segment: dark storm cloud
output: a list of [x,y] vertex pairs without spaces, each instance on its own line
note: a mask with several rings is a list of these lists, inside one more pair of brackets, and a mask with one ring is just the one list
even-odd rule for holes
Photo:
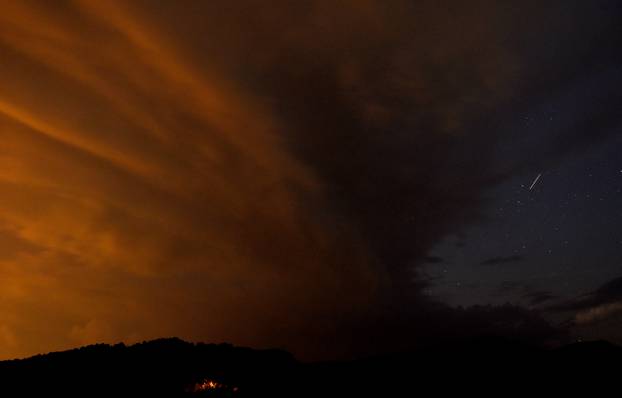
[[522,256],[517,255],[514,255],[510,256],[505,256],[493,257],[480,262],[480,265],[498,265],[502,264],[515,263],[524,261],[524,257]]
[[[543,140],[525,147],[509,168],[498,163],[496,149],[504,145],[511,147],[518,133],[505,129],[528,110],[555,100],[558,94],[574,90],[583,81],[599,80],[613,58],[618,58],[615,20],[610,9],[584,4],[526,2],[520,7],[507,7],[493,2],[434,4],[395,1],[383,4],[367,1],[368,7],[349,9],[349,1],[327,8],[318,5],[301,12],[300,6],[284,5],[274,19],[287,30],[296,25],[292,42],[265,32],[274,63],[260,56],[252,64],[269,63],[265,68],[247,75],[270,99],[289,124],[290,147],[317,172],[324,186],[334,218],[355,228],[371,248],[374,261],[389,272],[394,283],[407,285],[394,291],[406,291],[415,266],[424,261],[427,251],[443,236],[457,232],[468,223],[479,219],[485,191],[510,175],[583,149],[585,142],[612,134],[607,128],[617,121],[620,95],[616,83],[603,89],[599,86],[577,94],[578,117],[558,131],[543,133]],[[588,121],[599,120],[596,130],[585,128]],[[242,45],[241,56],[257,55]],[[292,19],[278,19],[285,13]]]
[[[612,134],[607,128],[615,124],[620,97],[617,80],[603,76],[619,57],[617,6],[612,2],[593,3],[569,2],[523,2],[518,6],[489,1],[440,3],[398,1],[278,2],[268,9],[251,0],[242,7],[224,6],[216,1],[192,14],[205,22],[174,28],[192,32],[188,37],[213,39],[185,45],[205,49],[192,55],[201,62],[210,60],[268,105],[285,127],[281,132],[287,149],[317,175],[325,201],[320,207],[312,200],[306,204],[333,228],[343,228],[354,236],[379,281],[378,295],[363,316],[343,315],[334,327],[335,341],[349,340],[353,329],[379,333],[376,325],[390,337],[397,320],[410,319],[410,337],[402,336],[407,341],[443,330],[443,318],[454,319],[420,292],[431,281],[417,275],[431,248],[445,236],[459,233],[468,224],[482,220],[486,191],[513,175],[554,162]],[[523,136],[534,136],[514,127],[524,113],[556,101],[570,93],[576,93],[576,116],[558,130],[541,132],[541,140],[523,142]],[[422,320],[413,314],[432,312],[431,308],[445,315]],[[231,27],[241,24],[250,28],[241,33]],[[506,156],[500,148],[511,148],[512,156]],[[158,17],[168,21],[169,9]],[[359,271],[345,267],[352,277]],[[332,340],[324,334],[318,341]]]
[[[0,222],[18,239],[42,250],[19,250],[17,259],[3,259],[2,290],[9,292],[0,305],[6,357],[100,340],[133,340],[172,334],[195,340],[227,340],[246,345],[282,345],[308,356],[361,352],[382,343],[409,345],[414,339],[461,330],[501,330],[532,335],[549,334],[537,314],[516,308],[482,308],[455,311],[421,294],[429,282],[417,274],[434,244],[482,218],[486,191],[512,175],[580,150],[589,137],[607,138],[622,92],[616,79],[606,91],[599,90],[600,75],[619,54],[618,15],[613,2],[464,2],[343,0],[339,1],[248,1],[129,2],[76,0],[56,4],[17,2],[6,5],[0,18],[1,84]],[[574,89],[595,103],[577,100],[577,119],[535,144],[516,140],[521,133],[509,128],[520,113]],[[515,144],[525,156],[499,156],[499,149]],[[585,130],[588,121],[598,119],[597,130]]]

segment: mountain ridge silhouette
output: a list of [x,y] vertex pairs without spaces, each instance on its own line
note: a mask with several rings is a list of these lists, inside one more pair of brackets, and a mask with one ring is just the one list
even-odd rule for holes
[[440,393],[467,391],[495,395],[510,387],[515,392],[547,388],[558,392],[563,388],[573,389],[577,383],[596,383],[600,386],[616,379],[617,364],[622,363],[622,348],[604,341],[575,343],[552,350],[500,338],[482,338],[433,346],[418,350],[392,353],[357,359],[314,362],[301,362],[285,350],[237,347],[227,343],[217,344],[193,343],[176,338],[164,338],[130,345],[120,344],[96,344],[68,350],[36,355],[28,358],[0,361],[0,395],[5,396],[151,396],[174,397],[199,396],[221,397],[274,396],[380,396],[433,389]]

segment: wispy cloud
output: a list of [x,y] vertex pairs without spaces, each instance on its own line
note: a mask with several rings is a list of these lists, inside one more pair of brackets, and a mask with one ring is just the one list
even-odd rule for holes
[[505,256],[494,257],[484,260],[479,264],[481,265],[498,265],[502,264],[515,263],[524,261],[524,257],[523,256],[515,255],[511,255],[513,256],[509,256],[503,257]]

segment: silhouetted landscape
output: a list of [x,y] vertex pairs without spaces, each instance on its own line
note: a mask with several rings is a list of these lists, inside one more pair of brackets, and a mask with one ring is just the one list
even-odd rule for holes
[[217,397],[240,396],[353,396],[368,395],[383,396],[409,392],[433,390],[440,394],[458,391],[493,393],[510,390],[528,392],[533,388],[553,388],[559,391],[579,383],[598,382],[597,388],[616,379],[615,364],[622,360],[622,348],[606,342],[581,342],[554,349],[545,349],[496,338],[484,338],[453,343],[416,351],[390,354],[355,360],[306,363],[298,361],[288,352],[280,350],[257,350],[224,344],[188,343],[175,337],[140,343],[132,346],[99,344],[17,360],[0,362],[2,393],[31,396],[65,396],[78,394],[116,396],[210,396]]

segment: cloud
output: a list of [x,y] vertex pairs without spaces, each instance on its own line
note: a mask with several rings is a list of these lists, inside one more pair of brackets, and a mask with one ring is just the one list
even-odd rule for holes
[[487,259],[481,262],[480,265],[498,265],[512,263],[520,262],[524,261],[524,257],[523,256],[515,255],[511,255],[513,256],[501,257],[503,256],[497,257],[495,257]]
[[[466,320],[420,293],[427,283],[416,274],[431,248],[442,238],[480,219],[486,191],[509,176],[581,148],[594,133],[603,139],[619,105],[618,85],[612,83],[609,97],[592,92],[600,107],[585,109],[576,122],[559,132],[527,161],[510,157],[500,163],[495,152],[501,142],[515,142],[516,132],[508,127],[523,99],[537,105],[550,99],[550,93],[568,90],[619,51],[618,41],[601,40],[599,33],[617,28],[616,13],[577,3],[573,12],[559,14],[565,3],[544,6],[535,1],[513,8],[490,1],[465,2],[357,1],[262,2],[249,0],[233,4],[223,1],[151,4],[78,0],[54,4],[13,2],[0,17],[0,171],[0,246],[11,248],[0,260],[1,323],[16,335],[15,348],[3,355],[25,355],[99,338],[131,340],[173,335],[192,340],[224,341],[257,346],[285,346],[309,357],[324,349],[333,353],[349,342],[354,329],[370,331],[352,352],[373,344],[382,333],[400,335],[399,345],[444,328],[442,318]],[[585,130],[583,122],[597,115],[602,122],[597,132]],[[437,312],[428,325],[419,315]],[[529,30],[518,22],[530,18]],[[399,329],[406,318],[412,325]]]
[[552,306],[548,310],[556,312],[573,312],[577,314],[576,320],[581,320],[580,323],[584,323],[603,318],[607,315],[617,311],[619,304],[622,300],[622,277],[617,277],[605,283],[595,290],[577,297]]
[[493,291],[493,296],[502,297],[506,296],[513,297],[515,301],[521,301],[526,302],[527,308],[542,308],[541,306],[545,303],[558,299],[558,297],[548,291],[536,289],[532,284],[519,281],[504,281]]
[[522,295],[526,295],[533,291],[532,286],[528,284],[521,281],[507,280],[500,283],[496,290],[494,294],[501,295],[515,294],[519,293]]
[[533,291],[527,293],[522,296],[529,300],[529,306],[538,306],[555,299],[558,297],[546,291]]
[[612,315],[622,311],[622,302],[616,302],[612,303],[602,304],[588,308],[577,313],[574,318],[574,322],[579,325],[593,323],[611,317]]
[[566,318],[566,323],[572,335],[585,339],[604,339],[618,344],[622,343],[619,332],[622,325],[622,277],[616,277],[591,292],[572,299],[566,300],[544,307],[543,310]]
[[424,260],[425,260],[426,263],[433,264],[437,264],[442,263],[446,260],[444,258],[436,256],[426,256]]
[[622,277],[618,277],[611,280],[599,287],[597,290],[592,293],[594,300],[601,301],[607,301],[622,300]]

